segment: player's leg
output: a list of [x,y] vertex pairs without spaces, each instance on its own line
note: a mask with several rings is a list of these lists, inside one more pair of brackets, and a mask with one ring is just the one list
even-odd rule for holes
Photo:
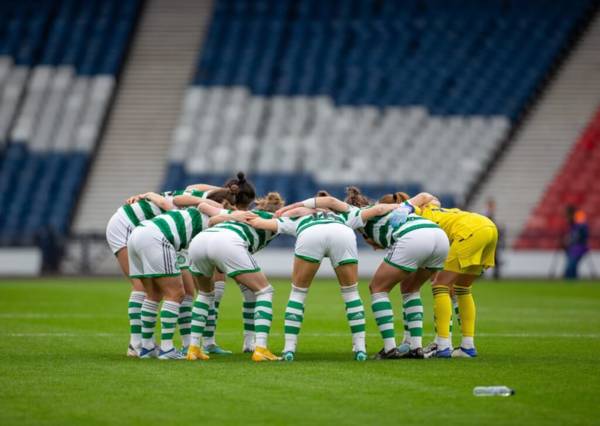
[[284,331],[285,335],[285,345],[283,351],[283,359],[287,361],[294,360],[299,335],[304,317],[304,307],[309,288],[320,266],[320,261],[309,261],[296,256],[294,260],[291,289],[290,295],[286,306],[285,313]]
[[140,310],[141,330],[142,345],[139,351],[139,358],[148,358],[158,356],[158,351],[154,339],[154,332],[158,311],[159,304],[162,296],[159,289],[155,287],[154,283],[150,277],[145,277],[145,265],[142,251],[147,244],[149,240],[143,229],[137,228],[131,235],[127,243],[129,278],[139,280],[142,284],[145,297]]
[[[160,311],[161,329],[161,341],[158,359],[183,359],[182,354],[173,347],[173,336],[179,315],[179,308],[184,296],[184,289],[180,271],[177,265],[177,255],[173,246],[157,228],[151,227],[138,227],[132,234],[130,240],[133,244],[136,256],[141,260],[142,270],[141,276],[145,279],[150,278],[155,288],[157,288],[164,302]],[[155,307],[151,308],[158,309],[158,299]],[[143,351],[147,350],[145,342]]]
[[345,304],[346,316],[351,330],[354,358],[357,362],[367,360],[366,345],[365,320],[364,307],[358,289],[358,254],[355,233],[349,228],[340,224],[325,225],[320,233],[325,245],[325,252],[329,257],[341,288],[342,297]]
[[145,289],[146,297],[142,305],[141,311],[142,333],[142,347],[140,351],[140,358],[152,358],[158,356],[158,348],[156,344],[154,336],[159,309],[159,307],[162,296],[160,289],[155,284],[151,278],[142,278],[141,280]]
[[409,357],[418,358],[423,358],[425,354],[422,347],[423,325],[423,307],[420,290],[423,284],[437,272],[442,270],[448,256],[449,248],[449,242],[445,233],[440,228],[425,228],[413,231],[405,237],[412,239],[413,257],[417,260],[418,270],[408,279],[403,281],[401,287],[405,324],[408,331]]
[[309,288],[325,254],[325,250],[323,244],[323,239],[320,230],[323,227],[314,227],[305,230],[297,237],[294,250],[294,262],[292,274],[292,279],[290,295],[286,306],[284,327],[285,333],[285,346],[283,352],[283,359],[287,361],[292,361],[295,356],[298,338],[304,317],[304,307]]
[[358,263],[346,263],[340,265],[335,268],[335,272],[339,283],[341,287],[341,292],[345,307],[346,315],[351,331],[354,356],[357,361],[365,361],[367,358],[366,348],[365,317],[364,307],[358,289]]
[[[127,278],[131,281],[131,290],[128,302],[128,311],[130,330],[130,339],[128,347],[127,355],[133,357],[137,357],[141,348],[141,308],[146,295],[143,284],[139,278]],[[129,258],[126,245],[116,253],[116,258],[121,269],[124,274],[129,277]]]
[[182,343],[182,347],[181,351],[185,356],[191,340],[191,330],[192,308],[195,296],[195,288],[193,276],[189,270],[189,264],[181,268],[181,274],[184,290],[184,296],[181,303],[179,311],[178,325]]
[[173,346],[173,338],[179,315],[180,304],[184,297],[185,293],[183,283],[181,276],[163,276],[154,278],[153,281],[160,290],[163,296],[163,304],[160,311],[161,331],[161,338],[159,359],[163,360],[172,359],[184,359],[184,356]]
[[130,338],[127,352],[127,356],[133,357],[137,357],[141,348],[141,307],[146,295],[141,280],[136,278],[129,278],[129,259],[127,247],[127,243],[134,226],[127,219],[122,216],[122,212],[117,211],[108,222],[106,230],[106,238],[108,244],[115,256],[121,270],[131,283],[132,287],[129,297],[128,304],[128,311],[130,331]]
[[404,280],[401,285],[401,291],[402,295],[404,316],[408,333],[406,344],[401,345],[400,352],[407,353],[407,357],[412,358],[424,358],[422,341],[423,333],[423,319],[424,313],[420,290],[424,283],[431,278],[435,271],[427,268],[420,268],[411,275],[410,279]]
[[495,254],[497,243],[498,234],[495,226],[487,226],[475,231],[471,237],[464,242],[465,246],[464,251],[465,254],[461,272],[454,284],[453,288],[458,304],[458,309],[460,313],[461,343],[460,347],[452,353],[452,357],[466,357],[471,358],[477,356],[477,352],[474,344],[476,309],[471,289],[473,283],[483,272],[484,268],[493,267],[495,263]]
[[193,304],[191,326],[191,341],[187,356],[188,360],[206,360],[210,358],[203,352],[202,345],[202,339],[210,307],[213,303],[214,298],[213,283],[211,278],[215,269],[215,265],[209,254],[209,248],[218,243],[218,234],[201,232],[191,242],[189,246],[190,266],[190,271],[194,277],[194,280],[197,291],[196,298]]
[[398,352],[395,338],[394,315],[393,308],[390,300],[389,293],[397,283],[403,280],[409,273],[393,266],[383,261],[379,266],[371,280],[369,287],[371,295],[371,307],[380,333],[383,340],[384,347],[379,352],[376,357],[378,359],[397,359],[401,356]]
[[452,352],[452,357],[475,357],[477,354],[474,343],[476,311],[476,308],[472,293],[472,284],[480,275],[460,274],[457,279],[454,285],[454,290],[458,304],[458,309],[461,316],[460,326],[461,332],[461,342],[460,347]]
[[215,354],[231,354],[231,351],[223,349],[216,343],[215,336],[219,312],[220,303],[225,291],[225,274],[215,271],[212,279],[214,284],[214,300],[209,310],[209,314],[204,332],[204,339],[203,343],[205,352]]
[[212,274],[212,268],[208,267],[204,276],[193,267],[192,270],[197,291],[197,295],[193,305],[191,329],[191,341],[186,356],[189,361],[202,360],[207,360],[210,358],[203,352],[203,336],[210,308],[214,300],[214,296],[213,283],[210,277]]
[[436,333],[434,344],[428,346],[425,351],[425,357],[434,356],[444,358],[450,357],[452,352],[450,336],[450,327],[452,315],[452,302],[450,293],[452,286],[458,278],[459,273],[452,271],[444,270],[435,274],[432,283],[432,289],[434,301],[434,317]]
[[238,283],[238,286],[242,294],[243,302],[242,312],[243,328],[243,344],[242,353],[250,353],[254,352],[255,346],[254,312],[255,311],[256,297],[253,291],[249,289],[249,288]]
[[[234,278],[236,282],[253,290],[256,297],[256,304],[254,316],[255,330],[255,350],[252,356],[252,360],[257,362],[266,361],[276,361],[281,359],[271,353],[268,348],[268,339],[271,327],[273,310],[272,305],[274,290],[263,273],[260,270],[256,272],[243,273],[235,275],[227,274],[231,277]],[[251,253],[246,254],[251,257]]]
[[255,335],[255,350],[252,356],[253,361],[271,361],[280,360],[280,358],[272,354],[267,347],[272,321],[272,302],[274,290],[252,255],[247,249],[244,241],[236,234],[232,232],[212,233],[218,236],[218,243],[208,246],[208,252],[218,270],[223,272],[238,283],[252,290],[256,298],[254,315]]

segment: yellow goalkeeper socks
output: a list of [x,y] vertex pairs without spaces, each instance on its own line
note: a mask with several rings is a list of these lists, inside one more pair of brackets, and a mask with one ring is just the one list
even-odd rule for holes
[[455,285],[454,288],[458,301],[458,305],[460,314],[460,323],[462,338],[461,346],[465,348],[473,348],[474,346],[473,341],[475,330],[476,309],[470,286]]
[[436,339],[436,343],[443,348],[450,346],[450,325],[452,313],[452,304],[449,289],[447,286],[439,285],[433,285],[432,289],[434,300],[434,309],[435,325],[437,334]]

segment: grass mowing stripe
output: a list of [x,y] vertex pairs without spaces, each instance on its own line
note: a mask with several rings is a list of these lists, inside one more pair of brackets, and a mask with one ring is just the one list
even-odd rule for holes
[[[127,304],[129,289],[124,279],[80,279],[0,280],[0,336],[4,342],[0,356],[0,425],[132,424],[170,422],[175,412],[179,423],[197,422],[198,393],[181,389],[211,389],[202,393],[204,422],[230,424],[325,424],[364,425],[405,418],[409,412],[411,423],[478,424],[581,424],[595,423],[596,395],[600,394],[600,378],[596,355],[600,350],[600,302],[600,285],[529,282],[475,283],[474,297],[478,307],[477,332],[478,358],[471,360],[441,360],[356,363],[352,358],[351,338],[338,286],[332,281],[316,280],[307,300],[295,363],[252,364],[247,353],[213,357],[207,363],[161,362],[125,358],[128,336]],[[239,352],[242,340],[241,295],[233,286],[226,286],[216,336],[220,346]],[[276,290],[273,302],[273,330],[268,346],[277,354],[283,347],[284,312],[290,283],[272,279]],[[473,398],[473,386],[503,384],[516,388],[517,394],[510,398]],[[372,354],[383,346],[371,311],[366,309],[368,353]],[[425,343],[432,337],[431,287],[423,287]],[[396,332],[402,331],[400,298],[394,289],[391,299],[396,315]],[[364,303],[370,300],[366,280],[359,285]],[[260,383],[260,401],[249,391]],[[169,410],[165,409],[165,395],[178,395],[169,400]],[[459,328],[455,326],[454,345],[459,344]],[[286,395],[295,395],[292,405]]]

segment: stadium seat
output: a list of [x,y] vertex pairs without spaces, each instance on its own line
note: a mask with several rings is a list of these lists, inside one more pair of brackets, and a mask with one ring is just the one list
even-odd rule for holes
[[0,210],[0,244],[33,244],[40,234],[67,233],[75,205],[115,86],[115,81],[139,8],[139,0],[57,0],[53,1],[33,0],[0,2]]
[[533,97],[590,4],[589,0],[548,2],[492,1],[359,1],[334,3],[308,0],[217,0],[211,23],[174,137],[165,189],[178,187],[200,175],[219,175],[236,168],[248,171],[258,183],[267,178],[273,188],[288,189],[287,183],[308,175],[313,184],[300,186],[302,191],[295,190],[292,184],[284,195],[288,200],[311,195],[316,187],[335,190],[349,184],[397,188],[410,181],[460,204],[487,167],[493,162],[498,148]]
[[533,248],[556,249],[561,247],[562,241],[561,237],[566,231],[566,223],[563,216],[567,205],[574,205],[580,208],[587,214],[590,233],[590,246],[595,249],[600,248],[600,222],[596,219],[600,213],[600,187],[598,183],[600,176],[600,107],[577,141],[562,167],[548,187],[532,213],[516,244],[516,248]]

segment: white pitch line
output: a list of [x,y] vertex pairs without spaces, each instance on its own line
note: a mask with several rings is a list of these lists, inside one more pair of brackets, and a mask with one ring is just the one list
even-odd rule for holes
[[[480,333],[476,337],[495,338],[564,338],[587,339],[600,339],[600,333],[557,333],[553,334],[549,333]],[[1,337],[122,337],[128,335],[125,333],[80,333],[58,332],[43,332],[37,333],[34,332],[30,333],[0,333]],[[348,337],[351,333],[314,333],[308,332],[306,333],[300,333],[304,336],[313,337]],[[217,335],[242,335],[242,333],[236,332],[217,332]],[[270,336],[275,337],[281,337],[284,333],[271,333]],[[373,337],[379,336],[379,333],[369,333],[368,336]],[[426,333],[425,336],[433,336],[433,334]]]
[[54,314],[32,313],[0,313],[0,319],[72,319],[107,319],[122,318],[122,315],[103,315],[83,313],[76,313]]

